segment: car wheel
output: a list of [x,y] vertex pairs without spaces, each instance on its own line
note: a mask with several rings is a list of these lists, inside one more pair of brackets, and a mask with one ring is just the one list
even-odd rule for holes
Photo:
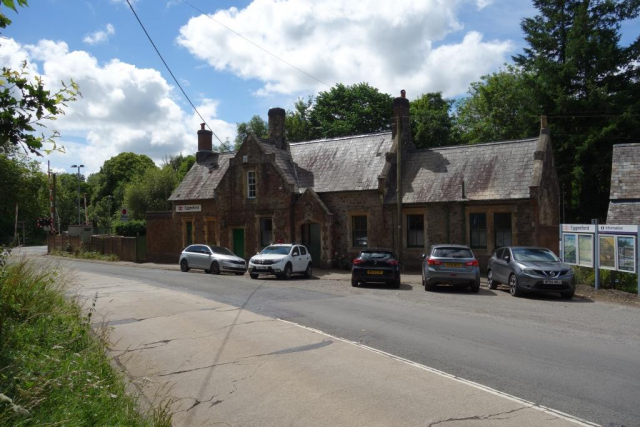
[[515,297],[519,297],[522,294],[518,286],[518,282],[517,278],[515,274],[511,274],[509,277],[509,282],[510,294]]
[[305,275],[304,273],[305,278],[309,279],[312,278],[312,266],[311,261],[308,265],[306,270],[305,271]]
[[573,291],[565,292],[560,293],[561,298],[566,299],[572,299],[574,295],[575,290],[571,290]]
[[260,276],[258,274],[254,273],[250,273],[251,280],[252,279],[256,279]]
[[434,292],[436,289],[436,285],[427,281],[425,287],[425,291]]
[[287,264],[282,275],[283,279],[285,280],[289,280],[291,279],[292,269],[291,264]]
[[214,261],[215,262],[212,262],[210,271],[213,274],[219,275],[221,273],[218,262]]
[[391,286],[396,289],[399,289],[401,284],[401,282],[398,278],[398,280],[396,280],[392,282],[391,281]]
[[356,287],[360,284],[359,283],[357,280],[353,280],[352,278],[351,283],[352,287]]
[[497,283],[493,278],[493,274],[492,270],[488,270],[487,276],[487,280],[489,288],[490,289],[494,290],[497,289]]
[[186,259],[183,259],[180,264],[180,268],[182,272],[188,272],[190,269],[188,265],[188,263]]
[[471,292],[474,293],[479,293],[480,287],[480,282],[479,280],[471,283],[470,288]]

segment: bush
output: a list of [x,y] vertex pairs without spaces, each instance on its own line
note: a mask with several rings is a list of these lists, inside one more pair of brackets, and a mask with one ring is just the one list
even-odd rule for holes
[[171,426],[171,421],[165,406],[143,415],[139,414],[136,399],[126,394],[122,377],[112,369],[106,353],[107,327],[92,329],[90,319],[97,297],[88,315],[84,315],[77,300],[67,298],[71,279],[66,271],[24,260],[4,264],[7,254],[4,250],[0,255],[0,426],[15,426],[67,425],[72,426]]
[[146,221],[142,220],[132,220],[125,223],[119,222],[115,224],[115,230],[117,235],[128,237],[145,236],[146,234]]
[[[615,272],[608,270],[600,269],[600,284],[601,288],[611,288],[637,294],[637,274],[633,274],[620,272]],[[595,269],[591,268],[574,266],[573,268],[576,276],[576,283],[593,287],[595,286]],[[615,273],[614,283],[611,287],[611,274]]]

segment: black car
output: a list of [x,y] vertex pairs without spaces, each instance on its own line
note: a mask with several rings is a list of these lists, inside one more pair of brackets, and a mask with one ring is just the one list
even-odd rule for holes
[[394,252],[390,249],[376,248],[362,250],[358,256],[353,261],[351,284],[355,287],[362,283],[372,282],[385,283],[399,289],[401,283],[400,268],[399,262]]

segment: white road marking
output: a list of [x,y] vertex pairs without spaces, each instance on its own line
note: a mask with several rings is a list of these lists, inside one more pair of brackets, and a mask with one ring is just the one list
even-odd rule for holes
[[565,420],[580,426],[591,427],[602,427],[600,425],[548,407],[534,403],[498,390],[445,372],[389,353],[381,350],[370,347],[361,343],[332,335],[317,329],[312,328],[290,321],[278,318],[279,321],[299,327],[363,349],[379,354],[415,367],[461,383],[520,404],[522,405]]

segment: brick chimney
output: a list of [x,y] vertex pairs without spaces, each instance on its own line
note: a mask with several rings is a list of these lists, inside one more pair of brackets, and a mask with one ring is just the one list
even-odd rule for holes
[[271,108],[268,112],[268,128],[269,138],[273,140],[276,146],[277,147],[286,151],[289,152],[289,145],[286,141],[285,134],[285,110],[281,108]]
[[198,137],[198,150],[196,153],[196,162],[202,165],[206,163],[209,166],[213,166],[217,165],[218,153],[213,153],[212,146],[212,138],[213,132],[205,129],[205,123],[201,123],[201,129],[197,131]]
[[395,137],[397,130],[397,120],[399,117],[402,123],[403,135],[402,141],[403,147],[403,151],[410,149],[415,149],[412,136],[410,116],[410,105],[409,101],[406,97],[406,92],[403,88],[401,91],[401,96],[394,99],[393,102],[393,114],[392,133],[392,137]]

